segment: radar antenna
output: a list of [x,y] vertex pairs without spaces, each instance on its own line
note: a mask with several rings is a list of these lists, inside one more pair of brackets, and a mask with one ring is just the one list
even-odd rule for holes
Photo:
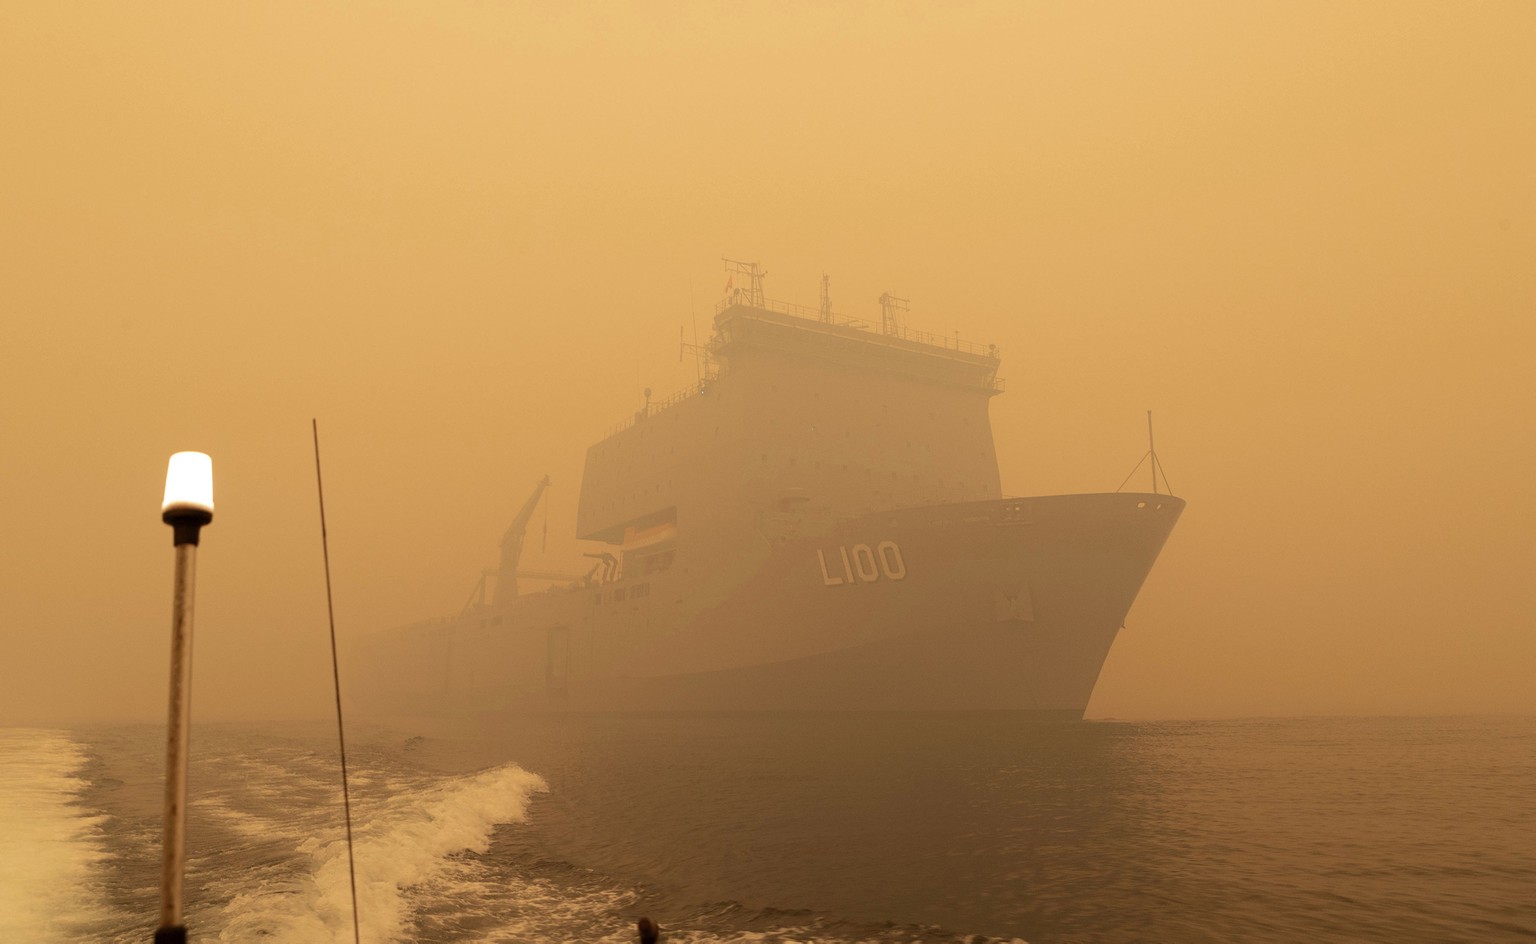
[[755,262],[743,262],[722,257],[722,261],[726,264],[728,279],[726,286],[727,298],[742,299],[743,295],[742,289],[734,287],[735,276],[740,275],[746,278],[748,285],[744,299],[746,303],[755,307],[764,307],[763,280],[767,273]]
[[829,324],[833,322],[832,304],[830,293],[830,277],[824,272],[822,276],[819,314],[821,322]]

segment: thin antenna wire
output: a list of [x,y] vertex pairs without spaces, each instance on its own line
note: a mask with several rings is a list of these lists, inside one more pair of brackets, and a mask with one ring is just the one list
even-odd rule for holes
[[1158,460],[1154,453],[1153,459],[1156,464],[1157,470],[1162,479],[1164,487],[1170,495],[1175,494],[1167,478],[1166,473],[1159,458]]
[[1147,461],[1148,456],[1145,454],[1142,458],[1117,488],[1116,493],[1120,492],[1141,467],[1142,463]]
[[322,545],[326,583],[327,602],[339,741],[350,883],[354,932],[354,942],[360,944],[360,932],[356,888],[355,867],[343,719],[331,579],[328,550],[328,541],[321,471],[317,421],[312,418],[317,481],[322,537]]
[[1163,485],[1170,495],[1174,494],[1162,465],[1155,451],[1153,436],[1151,410],[1147,411],[1148,425],[1149,450],[1131,471],[1115,491],[1120,492],[1140,468],[1142,464],[1150,461],[1150,468],[1152,480],[1152,494],[1158,494],[1158,483],[1160,477]]

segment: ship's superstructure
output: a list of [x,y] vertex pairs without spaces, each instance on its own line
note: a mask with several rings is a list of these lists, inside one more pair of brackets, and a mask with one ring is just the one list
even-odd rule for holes
[[837,523],[876,511],[998,498],[1000,487],[987,413],[988,398],[1001,390],[996,352],[962,345],[952,339],[915,340],[803,317],[788,306],[754,307],[737,302],[721,306],[711,351],[721,371],[667,406],[637,417],[588,450],[577,523],[578,537],[621,546],[626,575],[653,570],[667,561],[676,542],[655,543],[658,532],[687,532],[685,557],[712,560],[761,553],[763,541],[824,532]]
[[355,654],[365,703],[381,711],[407,714],[561,707],[583,709],[1012,708],[1057,718],[1080,718],[1112,640],[1184,503],[1166,494],[1116,494],[1004,499],[988,417],[989,399],[1003,390],[997,349],[907,330],[898,317],[903,300],[884,296],[879,326],[833,315],[826,294],[819,310],[767,301],[758,276],[717,306],[706,377],[685,392],[641,410],[588,450],[576,523],[577,537],[595,543],[591,573],[547,592],[516,595],[516,552],[543,483],[505,537],[495,598],[472,603],[461,615],[372,636]]

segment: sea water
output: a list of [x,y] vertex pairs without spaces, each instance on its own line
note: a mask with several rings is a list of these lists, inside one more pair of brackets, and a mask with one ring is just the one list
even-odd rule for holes
[[[349,731],[357,894],[363,941],[631,941],[639,914],[659,920],[669,941],[1109,941],[1486,941],[1536,938],[1536,719],[1526,717],[1321,719],[1037,725],[1003,714],[582,715],[508,718],[476,731],[418,733],[362,725]],[[163,728],[148,725],[0,730],[0,933],[26,941],[147,941],[158,918]],[[352,915],[335,733],[323,725],[201,725],[194,730],[188,818],[187,923],[194,941],[351,941]]]

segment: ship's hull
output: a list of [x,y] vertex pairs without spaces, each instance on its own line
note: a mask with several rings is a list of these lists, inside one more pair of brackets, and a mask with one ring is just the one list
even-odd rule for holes
[[1183,500],[1154,494],[1098,494],[968,502],[864,515],[815,536],[796,536],[790,528],[754,536],[756,553],[709,574],[703,561],[647,578],[518,597],[501,607],[479,608],[455,619],[370,638],[355,652],[356,691],[362,706],[379,715],[466,716],[522,710],[1014,710],[1049,719],[1081,719],[1113,640],[1180,513]]

